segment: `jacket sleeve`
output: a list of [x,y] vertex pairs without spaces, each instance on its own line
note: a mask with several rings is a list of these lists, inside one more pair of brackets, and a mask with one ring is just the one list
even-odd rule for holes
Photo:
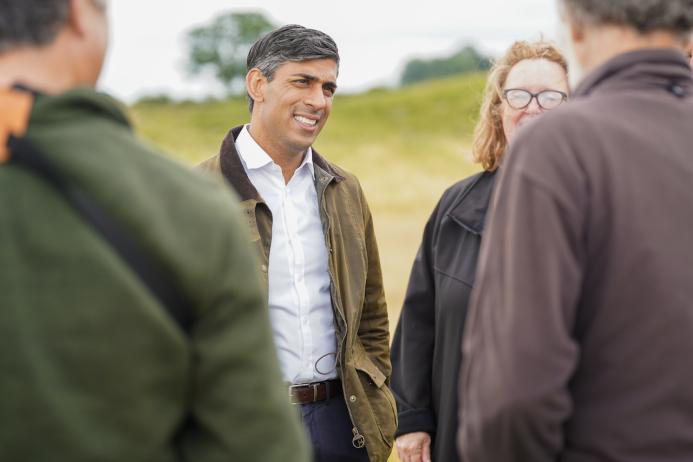
[[217,221],[207,224],[208,242],[200,243],[200,249],[207,249],[199,258],[213,263],[192,334],[193,379],[191,385],[191,419],[182,432],[180,443],[183,460],[201,462],[236,460],[264,462],[307,462],[309,458],[307,444],[295,409],[289,404],[286,389],[282,382],[271,331],[268,312],[255,259],[251,252],[246,229],[242,226],[240,214],[235,206],[236,199],[229,193],[221,195],[219,204],[210,204],[210,209],[218,213]]
[[572,398],[568,387],[577,365],[579,350],[572,334],[584,266],[583,233],[586,196],[580,178],[580,168],[560,153],[560,145],[548,136],[533,132],[517,139],[507,158],[496,193],[495,203],[486,237],[482,244],[477,281],[463,343],[465,360],[462,367],[459,447],[466,462],[497,461],[511,462],[516,461],[548,462],[559,460],[563,445],[563,428],[572,411]]
[[391,370],[389,339],[389,327],[387,307],[385,297],[379,255],[371,213],[363,193],[359,188],[361,198],[365,229],[365,242],[367,261],[367,271],[364,301],[360,322],[357,334],[369,357],[379,368],[387,378],[387,382],[389,385]]
[[396,436],[416,432],[425,432],[431,434],[435,432],[435,420],[431,407],[431,383],[435,325],[435,289],[432,268],[433,263],[431,253],[434,230],[440,206],[439,202],[425,226],[422,242],[412,267],[406,294],[392,346],[392,361],[393,367],[392,386],[397,402],[399,423]]

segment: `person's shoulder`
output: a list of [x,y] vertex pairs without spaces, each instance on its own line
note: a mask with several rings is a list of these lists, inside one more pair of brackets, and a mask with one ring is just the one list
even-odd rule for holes
[[600,131],[594,129],[603,125],[601,121],[603,117],[586,100],[577,100],[544,114],[540,117],[528,123],[519,130],[509,147],[504,164],[506,168],[528,172],[534,171],[538,172],[542,171],[547,167],[553,166],[560,169],[573,168],[586,153],[585,147],[595,140],[584,136],[589,133],[594,135]]
[[439,208],[445,208],[458,200],[461,196],[465,195],[481,181],[483,181],[494,175],[494,172],[481,171],[458,181],[450,186],[444,191],[439,200]]
[[222,182],[203,172],[197,172],[175,160],[135,134],[130,125],[124,106],[116,100],[105,94],[86,88],[76,88],[59,95],[38,97],[30,128],[29,134],[65,171],[90,190],[110,201],[111,195],[129,199],[139,204],[139,208],[159,208],[171,210],[186,210],[186,214],[202,219],[207,215],[216,215],[207,211],[218,199],[220,194],[227,200],[231,194]]
[[329,174],[336,177],[341,181],[351,184],[358,184],[359,182],[357,176],[340,165],[326,158],[321,154],[314,150],[313,151],[313,156],[314,164],[321,168]]
[[[206,216],[213,221],[218,220],[221,209],[228,210],[228,206],[234,207],[237,202],[237,197],[230,187],[225,183],[219,172],[211,168],[193,168],[172,159],[167,155],[143,146],[149,155],[143,156],[138,163],[140,168],[159,178],[154,185],[151,181],[146,186],[150,188],[156,187],[163,196],[171,195],[173,200],[169,201],[171,206],[186,210],[186,214],[193,216],[197,219],[204,220]],[[213,165],[216,160],[218,164],[218,155],[205,161]]]
[[531,140],[535,144],[549,143],[559,141],[584,141],[585,130],[591,130],[597,127],[604,127],[608,125],[610,120],[614,120],[616,116],[613,110],[614,101],[608,98],[597,99],[591,98],[578,98],[567,103],[558,108],[544,114],[539,118],[527,124],[517,135],[516,140],[525,143]]
[[195,169],[208,172],[215,173],[221,173],[221,158],[220,154],[215,154],[217,155],[212,156],[201,161],[195,164]]
[[110,95],[88,87],[75,87],[58,94],[52,94],[36,93],[32,115],[32,123],[44,124],[72,121],[82,123],[88,120],[94,122],[105,121],[127,129],[131,129],[131,122],[124,104]]
[[577,125],[589,119],[585,116],[584,106],[578,102],[572,102],[544,114],[535,120],[531,120],[517,132],[513,144],[530,140],[537,142],[554,138],[557,135],[563,136],[567,133],[576,131],[578,129]]
[[223,139],[218,153],[195,164],[195,169],[198,170],[210,172],[218,175],[222,174],[221,164],[222,162],[222,157],[231,158],[239,156],[235,146],[236,139],[238,138],[244,127],[244,125],[239,125],[230,129],[224,137]]
[[460,180],[448,187],[443,193],[443,197],[457,195],[463,193],[472,187],[491,172],[481,171]]
[[314,150],[313,153],[313,160],[315,167],[322,169],[327,174],[336,178],[339,186],[339,190],[347,191],[351,194],[356,194],[363,197],[362,188],[358,176],[339,165],[327,159]]

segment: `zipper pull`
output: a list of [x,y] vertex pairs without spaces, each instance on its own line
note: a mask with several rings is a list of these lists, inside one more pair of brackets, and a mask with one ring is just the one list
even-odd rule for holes
[[355,448],[360,449],[362,449],[365,445],[365,437],[359,433],[359,432],[356,427],[353,427],[352,432],[354,436],[352,440],[352,444]]

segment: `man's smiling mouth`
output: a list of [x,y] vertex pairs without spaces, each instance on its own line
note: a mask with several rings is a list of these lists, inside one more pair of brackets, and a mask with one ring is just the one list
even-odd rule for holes
[[318,120],[313,119],[309,119],[309,118],[297,115],[296,116],[295,114],[294,119],[300,123],[307,126],[313,127],[317,124]]

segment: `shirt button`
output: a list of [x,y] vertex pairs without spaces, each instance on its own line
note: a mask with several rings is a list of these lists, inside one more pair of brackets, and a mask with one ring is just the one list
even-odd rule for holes
[[263,264],[261,266],[261,271],[263,272],[267,272],[268,268],[267,269],[267,265]]
[[351,395],[349,398],[350,402],[354,403],[355,402],[357,401],[357,397],[355,395]]

